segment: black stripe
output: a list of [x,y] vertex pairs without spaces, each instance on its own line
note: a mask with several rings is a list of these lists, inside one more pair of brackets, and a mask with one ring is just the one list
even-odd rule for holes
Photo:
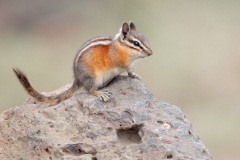
[[[127,40],[134,45],[134,41],[130,39]],[[139,46],[135,46],[141,48],[143,50],[144,50],[142,46],[141,46],[139,42]]]

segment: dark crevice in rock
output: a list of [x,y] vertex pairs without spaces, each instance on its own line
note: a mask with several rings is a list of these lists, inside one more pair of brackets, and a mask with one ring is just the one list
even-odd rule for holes
[[63,147],[62,146],[62,150],[65,154],[69,154],[73,155],[78,156],[86,154],[90,154],[95,155],[97,152],[95,148],[88,144],[80,143],[76,143],[78,144],[68,144]]
[[172,159],[173,157],[173,155],[171,154],[169,154],[165,157],[168,159]]
[[88,154],[95,155],[97,152],[95,148],[88,144],[80,143],[76,143],[78,144],[68,144],[61,148],[62,152],[62,153],[67,154],[68,154],[76,156],[80,156],[86,154]]
[[45,151],[50,154],[50,152],[49,148],[46,148]]
[[190,130],[188,131],[189,135],[193,135],[192,134]]
[[140,135],[139,137],[139,132],[142,127],[142,125],[135,125],[130,128],[125,129],[121,129],[117,130],[117,136],[120,143],[125,144],[140,143],[142,142]]

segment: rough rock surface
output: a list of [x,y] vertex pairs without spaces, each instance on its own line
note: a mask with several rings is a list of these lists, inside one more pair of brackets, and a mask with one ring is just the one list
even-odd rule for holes
[[[157,160],[166,159],[183,160],[187,159],[198,160],[208,160],[212,159],[210,154],[194,132],[190,123],[178,107],[157,100],[145,87],[138,79],[133,79],[125,77],[118,77],[105,88],[112,93],[112,98],[110,102],[104,103],[99,101],[95,96],[89,95],[83,91],[76,94],[71,98],[55,106],[49,106],[45,104],[36,103],[30,98],[25,104],[10,109],[4,112],[0,116],[0,160],[39,160],[53,160],[57,159],[68,160]],[[60,92],[70,86],[68,85],[56,91],[55,94]]]

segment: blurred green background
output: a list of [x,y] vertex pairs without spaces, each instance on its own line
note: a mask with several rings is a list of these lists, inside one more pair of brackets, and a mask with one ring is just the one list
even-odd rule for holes
[[40,91],[52,91],[72,81],[72,61],[80,45],[89,39],[99,35],[115,35],[123,22],[134,21],[138,29],[150,42],[154,55],[138,62],[136,66],[136,72],[141,76],[142,80],[155,96],[161,100],[179,106],[184,112],[203,142],[216,160],[236,160],[240,158],[239,150],[240,146],[240,56],[240,1],[205,0],[191,1],[166,0],[162,1],[155,0],[149,1],[137,0],[109,1],[105,0],[101,1],[93,0],[89,1],[43,0],[14,0],[12,1],[0,1],[0,111],[22,104],[28,96],[18,82],[11,69],[13,67],[19,67],[26,73],[34,87]]

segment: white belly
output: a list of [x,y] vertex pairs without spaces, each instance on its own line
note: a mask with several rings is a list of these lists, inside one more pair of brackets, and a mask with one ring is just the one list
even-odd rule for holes
[[105,71],[98,74],[100,75],[97,75],[97,77],[95,81],[95,84],[97,88],[103,87],[109,83],[113,78],[119,75],[125,71],[124,69],[118,68],[116,69],[112,69],[108,71]]

